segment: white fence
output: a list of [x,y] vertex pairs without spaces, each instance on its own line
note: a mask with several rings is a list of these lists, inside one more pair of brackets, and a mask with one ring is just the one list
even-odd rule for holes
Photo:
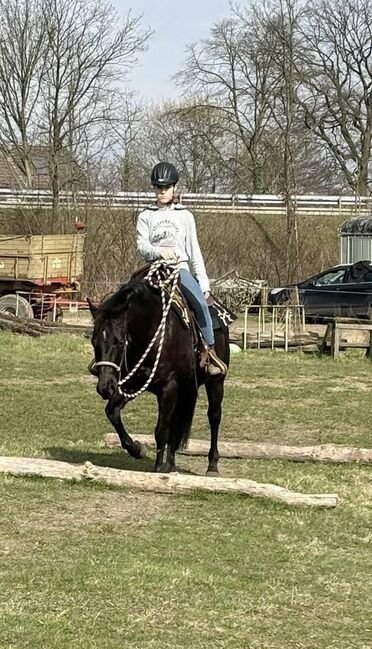
[[[182,204],[201,211],[225,212],[239,212],[255,214],[285,214],[286,208],[283,196],[267,194],[205,194],[185,193],[180,196]],[[60,192],[60,204],[72,209],[78,207],[121,209],[141,209],[154,201],[153,193],[139,192],[118,192],[114,193],[98,192]],[[372,213],[372,197],[346,196],[299,195],[294,198],[298,213],[320,215],[326,214],[355,215],[366,215]],[[0,188],[0,208],[47,208],[52,206],[52,193],[47,190],[19,190]]]

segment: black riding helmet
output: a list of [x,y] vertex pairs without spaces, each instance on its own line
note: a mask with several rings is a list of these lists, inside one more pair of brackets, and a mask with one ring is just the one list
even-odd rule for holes
[[175,166],[169,162],[163,161],[155,165],[152,171],[151,176],[151,185],[159,187],[164,187],[176,184],[179,179],[179,175],[177,170]]

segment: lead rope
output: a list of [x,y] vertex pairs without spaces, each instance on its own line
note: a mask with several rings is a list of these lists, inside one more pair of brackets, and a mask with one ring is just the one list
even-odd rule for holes
[[[166,321],[173,299],[177,286],[180,269],[180,263],[172,264],[174,267],[172,271],[164,264],[164,260],[158,260],[152,264],[145,279],[151,286],[160,288],[163,312],[161,320],[153,337],[145,351],[137,363],[127,375],[122,379],[118,381],[118,390],[121,395],[128,399],[134,399],[141,395],[147,388],[150,384],[156,372],[163,346],[166,327]],[[160,339],[154,365],[146,382],[140,389],[133,393],[122,390],[121,386],[129,381],[137,371],[153,347],[160,334]],[[162,280],[160,270],[161,266],[165,266],[168,276],[166,279]],[[166,300],[166,288],[170,285],[171,287],[167,304]],[[153,281],[155,276],[156,282]]]

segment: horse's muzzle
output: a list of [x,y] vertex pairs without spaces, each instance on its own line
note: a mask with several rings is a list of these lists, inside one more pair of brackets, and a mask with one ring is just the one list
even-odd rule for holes
[[116,375],[113,375],[112,371],[104,369],[105,370],[101,370],[96,389],[98,394],[105,400],[108,400],[114,396],[118,389],[118,384],[117,380]]
[[105,400],[108,400],[113,397],[117,390],[117,386],[116,388],[112,385],[108,385],[102,386],[102,387],[98,384],[96,389],[98,394]]

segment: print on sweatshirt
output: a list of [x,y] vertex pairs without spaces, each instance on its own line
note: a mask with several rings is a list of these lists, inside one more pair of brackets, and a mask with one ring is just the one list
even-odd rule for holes
[[175,247],[179,239],[180,233],[180,229],[177,224],[173,221],[166,219],[164,219],[159,222],[153,227],[152,238],[152,244],[155,246],[171,247]]

